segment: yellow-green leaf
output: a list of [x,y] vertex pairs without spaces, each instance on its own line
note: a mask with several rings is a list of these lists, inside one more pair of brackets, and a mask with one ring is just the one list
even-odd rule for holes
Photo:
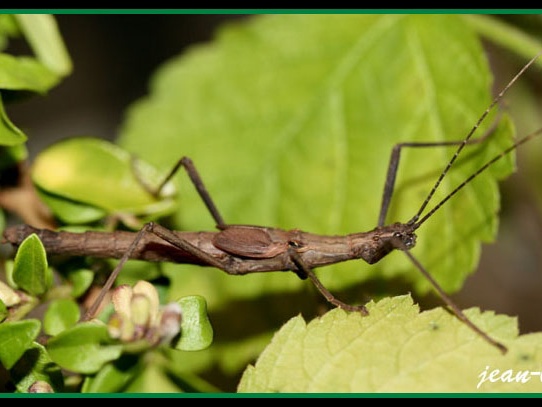
[[59,217],[78,223],[94,220],[106,214],[124,213],[132,215],[146,215],[151,216],[170,212],[175,208],[176,202],[172,197],[175,193],[175,188],[170,183],[162,190],[160,196],[156,197],[149,192],[149,188],[157,188],[167,175],[157,172],[154,168],[115,145],[105,140],[89,137],[75,137],[60,141],[42,151],[35,159],[32,169],[32,181],[39,187],[39,191]]
[[[518,336],[517,321],[513,318],[488,312],[482,314],[477,308],[465,311],[472,321],[494,338],[503,342],[510,349],[506,355],[485,341],[454,316],[441,308],[420,312],[409,296],[399,296],[368,304],[369,316],[364,317],[357,313],[347,313],[339,309],[332,310],[323,316],[306,323],[301,316],[294,317],[280,329],[254,365],[247,368],[239,385],[239,392],[329,392],[333,393],[408,392],[541,392],[542,383],[536,375],[542,363],[542,333]],[[527,382],[481,381],[497,368],[501,373],[507,370],[517,373],[527,371],[534,373]]]

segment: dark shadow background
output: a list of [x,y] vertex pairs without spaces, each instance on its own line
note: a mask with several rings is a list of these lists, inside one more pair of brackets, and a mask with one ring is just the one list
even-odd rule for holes
[[[155,69],[168,59],[182,53],[189,45],[211,40],[216,29],[225,22],[247,17],[240,15],[56,15],[57,21],[74,65],[74,71],[45,97],[37,97],[8,106],[8,114],[15,124],[32,136],[28,145],[31,156],[56,140],[75,135],[89,135],[111,139],[115,137],[126,107],[147,93],[148,80]],[[523,179],[521,171],[503,184],[503,214],[498,243],[484,246],[480,270],[468,279],[463,290],[454,297],[461,309],[476,306],[513,316],[518,315],[521,332],[542,331],[542,319],[539,315],[542,305],[542,222],[538,208]],[[487,48],[496,76],[496,88],[500,89],[526,61],[488,44]],[[500,16],[502,18],[533,30],[542,38],[542,23],[539,16],[535,20],[518,16]],[[524,77],[529,87],[540,95],[542,87],[540,67]],[[542,125],[540,122],[531,126],[530,130]]]

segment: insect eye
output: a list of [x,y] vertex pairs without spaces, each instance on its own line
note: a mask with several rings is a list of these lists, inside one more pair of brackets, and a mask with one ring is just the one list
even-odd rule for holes
[[300,248],[302,245],[298,242],[293,240],[289,240],[291,241],[288,241],[288,245],[291,247]]

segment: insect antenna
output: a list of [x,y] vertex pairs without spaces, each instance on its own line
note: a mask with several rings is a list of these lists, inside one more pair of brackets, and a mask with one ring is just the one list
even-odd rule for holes
[[418,215],[408,222],[413,225],[414,231],[427,220],[451,198],[474,179],[497,161],[516,149],[516,148],[537,136],[542,135],[542,128],[541,128],[525,136],[515,143],[487,162],[455,188],[444,198],[439,202],[425,215],[418,221],[417,220]]
[[509,153],[522,144],[540,133],[541,130],[535,132],[522,139],[485,164],[439,203],[426,215],[419,221],[418,220],[430,201],[443,180],[462,151],[482,123],[490,112],[500,101],[508,90],[538,58],[542,55],[542,51],[537,54],[526,64],[522,68],[507,84],[494,99],[487,109],[483,113],[459,146],[430,191],[417,212],[408,222],[409,225],[413,225],[415,230],[420,226],[453,195],[465,186],[474,178],[495,162]]

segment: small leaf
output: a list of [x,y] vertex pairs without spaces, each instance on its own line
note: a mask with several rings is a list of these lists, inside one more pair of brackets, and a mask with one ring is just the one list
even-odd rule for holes
[[[35,342],[31,345],[11,370],[10,373],[18,391],[24,393],[36,388],[35,382],[40,382],[49,384],[55,392],[61,392],[63,389],[63,376],[60,367],[54,364],[43,346]],[[43,388],[48,386],[39,386]]]
[[38,296],[45,293],[52,285],[52,272],[48,267],[47,259],[45,250],[39,238],[36,234],[32,234],[25,239],[21,244],[18,249],[15,257],[12,278],[16,285],[21,289],[33,295]]
[[18,128],[14,125],[8,117],[4,108],[2,98],[0,92],[0,146],[8,146],[8,147],[20,145],[24,143],[27,139],[26,135]]
[[168,373],[164,370],[163,366],[157,363],[150,363],[138,371],[139,372],[123,391],[127,393],[178,393],[180,389],[177,384]]
[[31,46],[39,61],[60,76],[68,75],[72,69],[72,63],[60,33],[54,16],[45,14],[16,14],[15,18],[19,25],[21,31]]
[[41,93],[45,92],[58,83],[59,77],[48,68],[41,63],[30,57],[16,57],[11,55],[0,53],[0,89],[13,90],[21,90],[32,91]]
[[485,341],[454,316],[440,308],[420,313],[409,296],[399,296],[368,304],[369,315],[365,317],[357,313],[347,313],[337,308],[307,324],[301,316],[294,317],[279,330],[254,366],[250,366],[245,370],[238,389],[241,392],[417,392],[540,391],[540,380],[533,380],[529,383],[488,383],[478,387],[480,376],[486,368],[540,371],[542,360],[542,333],[517,336],[517,320],[488,312],[481,314],[476,308],[465,311],[470,319],[491,336],[505,343],[509,350],[506,356]]
[[49,340],[47,345],[47,349],[53,361],[62,367],[69,370],[85,374],[92,374],[101,369],[103,365],[110,361],[117,359],[120,355],[122,351],[122,346],[113,344],[109,338],[106,326],[93,322],[79,324],[72,328],[64,331]]
[[206,302],[203,297],[194,295],[181,298],[177,301],[180,305],[182,311],[180,339],[175,346],[176,349],[188,351],[195,351],[205,349],[211,345],[213,338],[213,328],[208,318]]
[[39,333],[40,327],[40,320],[29,319],[24,321],[6,322],[0,324],[0,363],[7,369],[11,369],[14,365],[28,349]]
[[79,307],[76,302],[70,299],[59,299],[51,302],[44,316],[43,323],[43,327],[46,334],[54,336],[76,324],[80,317],[80,312]]
[[77,298],[85,293],[92,283],[94,278],[94,272],[89,269],[80,268],[78,269],[70,270],[67,274],[67,278],[72,285],[72,297]]
[[8,43],[9,37],[16,37],[20,35],[19,28],[15,20],[13,15],[7,14],[0,14],[0,51],[6,48]]
[[134,377],[140,374],[143,367],[144,358],[128,354],[123,356],[117,360],[104,366],[97,374],[86,378],[81,391],[83,393],[115,393],[123,391],[124,387],[134,379]]

